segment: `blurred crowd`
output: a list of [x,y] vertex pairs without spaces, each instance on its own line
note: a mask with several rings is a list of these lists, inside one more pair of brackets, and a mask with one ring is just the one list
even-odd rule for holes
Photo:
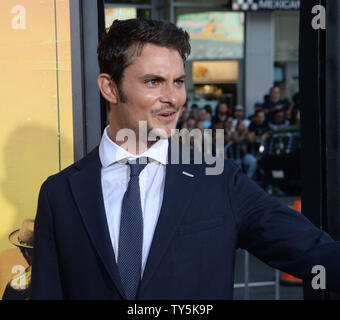
[[[271,132],[278,132],[286,130],[291,127],[300,125],[300,102],[298,93],[295,94],[292,102],[282,98],[279,86],[275,86],[270,89],[268,94],[264,96],[263,101],[255,104],[254,109],[254,113],[248,117],[245,116],[245,111],[243,105],[238,105],[233,108],[228,105],[226,101],[220,101],[214,111],[208,102],[203,108],[199,108],[197,104],[192,104],[190,110],[185,106],[179,119],[177,126],[179,130],[185,128],[190,131],[197,128],[202,130],[207,129],[212,129],[212,140],[216,140],[216,129],[224,129],[224,156],[228,158],[233,158],[245,171],[250,178],[254,178],[257,168],[257,164],[260,153],[260,149],[267,134]],[[192,140],[190,146],[194,147]]]

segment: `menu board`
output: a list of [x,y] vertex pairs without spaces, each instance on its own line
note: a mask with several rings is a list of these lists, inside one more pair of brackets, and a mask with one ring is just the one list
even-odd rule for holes
[[225,59],[242,59],[244,55],[243,51],[244,37],[244,14],[240,12],[204,12],[202,13],[183,14],[178,16],[177,25],[185,30],[190,34],[192,50],[191,54],[188,59],[191,60],[216,59],[220,60]]

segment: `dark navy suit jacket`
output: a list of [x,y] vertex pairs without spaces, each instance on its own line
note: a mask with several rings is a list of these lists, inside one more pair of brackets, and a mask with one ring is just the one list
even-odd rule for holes
[[[315,275],[310,272],[314,265],[323,265],[326,269],[326,288],[340,291],[340,242],[333,241],[331,237],[317,228],[302,215],[290,209],[271,197],[245,176],[233,161],[226,160],[223,174],[214,176],[205,174],[206,164],[167,164],[163,203],[144,272],[136,299],[232,299],[234,275],[235,252],[237,248],[244,248],[272,267],[285,271],[298,277],[310,280]],[[117,268],[106,219],[101,186],[101,164],[97,147],[92,153],[61,172],[47,179],[41,188],[35,225],[35,244],[32,273],[32,299],[125,299]],[[195,177],[184,175],[183,171],[190,173]]]

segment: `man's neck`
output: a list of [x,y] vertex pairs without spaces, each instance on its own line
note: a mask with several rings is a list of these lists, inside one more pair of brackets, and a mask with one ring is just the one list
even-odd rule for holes
[[124,140],[118,140],[116,139],[116,135],[110,126],[107,131],[107,133],[110,139],[119,146],[130,153],[136,155],[142,154],[143,153],[153,146],[158,140],[154,141],[147,141],[139,140],[139,136],[135,133],[136,141],[131,141],[132,136],[130,139],[126,136]]

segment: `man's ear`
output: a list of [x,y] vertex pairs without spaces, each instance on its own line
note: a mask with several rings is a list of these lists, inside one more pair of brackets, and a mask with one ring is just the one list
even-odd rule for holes
[[115,83],[108,74],[103,73],[99,75],[97,80],[98,86],[103,96],[108,102],[113,104],[117,104],[119,100],[119,95],[117,87]]

